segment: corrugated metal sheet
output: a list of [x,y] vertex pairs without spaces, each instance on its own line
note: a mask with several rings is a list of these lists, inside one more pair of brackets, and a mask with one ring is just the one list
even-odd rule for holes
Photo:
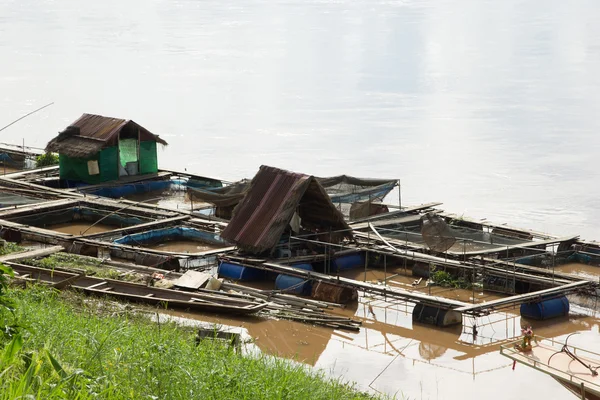
[[109,140],[123,128],[129,121],[129,120],[114,118],[91,114],[84,114],[69,126],[78,127],[80,130],[79,136],[89,137],[99,139],[105,141]]
[[151,141],[166,145],[168,143],[156,135],[153,134],[133,121],[90,114],[84,114],[71,124],[62,132],[48,143],[46,151],[63,153],[71,157],[78,157],[85,158],[97,153],[100,149],[117,144],[119,132],[128,124],[132,124],[139,129],[141,141]]
[[[349,229],[343,218],[342,214],[336,209],[325,191],[314,177],[265,166],[261,166],[259,171],[252,181],[245,197],[236,207],[232,219],[222,234],[223,238],[235,243],[241,248],[248,251],[259,253],[269,250],[276,246],[297,209],[304,225],[323,228],[331,228],[332,230]],[[303,202],[306,197],[309,201]]]

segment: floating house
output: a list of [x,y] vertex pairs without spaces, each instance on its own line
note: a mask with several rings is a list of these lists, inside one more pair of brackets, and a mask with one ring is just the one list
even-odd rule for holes
[[231,220],[220,236],[237,245],[244,252],[258,254],[270,252],[279,244],[283,233],[298,233],[302,232],[323,233],[323,240],[339,241],[345,238],[352,239],[352,233],[341,212],[335,207],[326,191],[315,177],[283,170],[267,166],[261,166],[258,172],[252,180],[244,197],[235,208]]
[[157,152],[157,144],[167,145],[167,142],[131,120],[120,119],[91,114],[84,114],[47,144],[46,151],[59,153],[60,178],[66,180],[94,184],[117,180],[121,177],[156,173],[158,169]]

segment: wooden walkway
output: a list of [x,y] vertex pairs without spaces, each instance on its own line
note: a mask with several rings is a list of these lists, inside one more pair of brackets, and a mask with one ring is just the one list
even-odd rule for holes
[[0,256],[0,262],[14,262],[25,259],[30,258],[37,258],[47,256],[58,252],[65,251],[64,247],[60,246],[52,246],[46,248],[23,252],[15,253],[7,254],[9,255]]
[[483,303],[470,305],[456,308],[455,311],[471,314],[481,314],[504,308],[511,307],[520,304],[538,300],[544,297],[548,297],[569,294],[592,286],[592,282],[586,281],[580,281],[563,285],[553,288],[512,296],[506,298],[494,300]]
[[[401,288],[365,282],[316,272],[303,270],[280,264],[232,256],[225,257],[237,264],[298,277],[309,280],[318,280],[336,285],[354,288],[361,291],[386,297],[392,299],[424,304],[442,309],[447,309],[475,316],[486,315],[495,310],[507,308],[524,303],[538,300],[542,297],[572,293],[580,290],[593,288],[596,283],[588,281],[582,281],[566,283],[552,288],[481,303],[473,304],[425,294],[421,292],[406,290]],[[499,274],[506,274],[502,270]]]

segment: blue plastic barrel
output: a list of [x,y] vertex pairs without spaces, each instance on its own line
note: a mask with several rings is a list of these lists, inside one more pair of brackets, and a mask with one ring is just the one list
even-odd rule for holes
[[218,269],[218,273],[219,277],[232,279],[238,281],[249,281],[262,280],[266,278],[266,275],[264,270],[254,268],[226,262],[221,262]]
[[[285,290],[292,287],[294,288],[286,292],[300,295],[310,295],[312,288],[312,281],[307,281],[303,278],[291,276],[283,274],[279,274],[275,281],[275,285],[276,289],[281,290]],[[298,264],[292,264],[291,267],[311,271],[313,270],[312,264],[308,263],[300,263]]]
[[521,317],[538,320],[545,320],[562,316],[568,315],[570,307],[569,302],[565,295],[561,297],[543,300],[538,302],[530,303],[523,303],[520,308]]
[[286,293],[301,295],[310,295],[312,288],[312,281],[307,281],[303,278],[296,277],[282,274],[279,274],[275,281],[275,285],[276,289],[281,290],[286,290]]
[[348,270],[359,267],[364,267],[365,263],[364,253],[355,253],[353,254],[340,256],[334,259],[332,265],[334,271],[343,271]]

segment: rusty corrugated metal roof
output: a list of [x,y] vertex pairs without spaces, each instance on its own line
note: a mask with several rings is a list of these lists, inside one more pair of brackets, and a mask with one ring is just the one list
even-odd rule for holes
[[236,244],[244,250],[259,253],[272,249],[276,246],[294,214],[298,210],[303,225],[314,228],[338,230],[349,229],[340,211],[334,206],[326,192],[313,176],[291,172],[267,166],[261,166],[259,171],[253,179],[245,197],[236,207],[231,220],[226,228],[222,233],[222,237]]
[[99,139],[106,141],[111,139],[116,134],[129,122],[129,120],[107,117],[91,114],[84,114],[69,126],[78,127],[80,130],[79,136],[88,137]]
[[154,141],[167,146],[167,142],[131,120],[127,120],[92,114],[84,114],[71,124],[62,132],[48,143],[45,151],[54,152],[58,152],[71,157],[87,157],[96,153],[105,147],[114,145],[118,142],[119,133],[126,125],[132,124],[139,129],[140,139],[144,141]]

